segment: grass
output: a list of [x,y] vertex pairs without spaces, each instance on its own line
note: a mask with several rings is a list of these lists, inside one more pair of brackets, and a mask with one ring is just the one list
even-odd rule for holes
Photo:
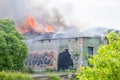
[[[64,80],[63,78],[65,77],[61,77],[64,76],[66,76],[70,74],[73,75],[73,77],[72,76],[71,80],[77,80],[75,76],[74,75],[76,75],[75,71],[74,73],[72,72],[65,71],[67,72],[63,71],[57,72],[58,71],[55,71],[51,72],[39,72],[35,74],[31,74],[34,79],[35,80],[40,80],[42,78],[51,78],[48,80]],[[61,76],[60,79],[59,78],[58,76]]]
[[75,73],[77,71],[75,70],[66,70],[64,71],[46,71],[38,72],[34,72],[34,74],[64,74]]

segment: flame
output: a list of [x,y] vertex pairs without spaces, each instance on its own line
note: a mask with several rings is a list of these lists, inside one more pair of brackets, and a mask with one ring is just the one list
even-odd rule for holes
[[26,33],[30,31],[27,26],[19,26],[18,28],[17,26],[17,31],[21,33],[22,34]]
[[24,28],[24,32],[23,33],[29,32],[29,29],[28,28]]
[[33,16],[28,16],[25,21],[25,24],[18,28],[18,31],[23,34],[31,31],[31,30],[38,33],[53,33],[54,31],[54,29],[52,25],[48,24],[45,25],[41,23],[38,23]]
[[45,32],[51,33],[55,31],[54,30],[52,26],[53,25],[47,25]]
[[36,22],[34,18],[31,16],[30,15],[27,19],[27,22],[28,26],[32,27],[33,29],[36,25]]
[[37,26],[37,23],[35,19],[33,18],[35,17],[29,16],[27,19],[27,25],[28,25],[30,29],[32,29],[36,32],[41,32],[41,28]]

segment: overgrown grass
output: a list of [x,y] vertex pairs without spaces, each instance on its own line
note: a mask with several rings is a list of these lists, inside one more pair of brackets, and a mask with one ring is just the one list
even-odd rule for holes
[[18,72],[6,72],[2,71],[4,72],[0,72],[0,80],[32,80],[32,79],[29,75],[24,73],[25,74]]
[[78,80],[76,75],[72,76],[73,77],[69,80]]
[[49,80],[64,80],[62,79],[57,75],[51,75],[50,77],[49,75]]

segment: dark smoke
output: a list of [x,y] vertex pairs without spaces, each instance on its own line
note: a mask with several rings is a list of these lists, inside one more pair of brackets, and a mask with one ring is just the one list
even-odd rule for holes
[[63,26],[64,21],[62,20],[62,16],[58,11],[57,9],[53,9],[49,10],[50,8],[46,5],[48,5],[48,1],[47,3],[42,3],[42,0],[40,4],[39,2],[39,5],[35,3],[38,3],[34,1],[36,0],[0,0],[0,17],[3,18],[12,18],[17,22],[21,24],[22,23],[23,23],[22,21],[29,15],[33,15],[38,22],[45,23],[53,24],[58,26],[62,25]]
[[[49,4],[49,0],[38,1],[36,0],[0,0],[0,18],[10,18],[14,19],[17,25],[17,28],[20,29],[24,29],[26,26],[26,18],[30,15],[32,15],[38,23],[39,23],[44,26],[44,25],[49,24],[53,26],[55,31],[55,33],[56,33],[63,30],[63,29],[68,30],[71,25],[70,26],[66,25],[66,20],[65,22],[64,17],[59,10],[60,9],[54,8],[50,8]],[[28,36],[32,35],[30,34],[32,33],[27,33]],[[32,32],[33,35],[33,33],[36,34],[38,36],[39,34]],[[49,33],[47,36],[48,38]],[[47,34],[43,35],[46,36],[46,35]]]

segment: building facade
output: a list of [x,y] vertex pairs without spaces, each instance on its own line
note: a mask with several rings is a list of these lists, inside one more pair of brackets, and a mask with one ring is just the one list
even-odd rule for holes
[[[25,40],[23,41],[27,44],[28,50],[29,55],[28,56],[26,60],[25,59],[25,63],[26,67],[31,67],[36,71],[41,71],[45,70],[49,68],[51,69],[58,70],[59,67],[62,65],[63,67],[60,69],[64,69],[64,68],[65,65],[66,67],[65,69],[70,68],[77,68],[82,65],[86,66],[87,65],[87,61],[86,58],[90,57],[95,54],[96,54],[98,49],[100,45],[104,44],[105,42],[104,38],[98,37],[75,37],[73,38],[61,38],[47,39],[31,40]],[[68,50],[68,52],[66,53],[63,51]],[[61,64],[58,63],[63,63],[60,65]],[[72,61],[72,65],[71,63]]]

